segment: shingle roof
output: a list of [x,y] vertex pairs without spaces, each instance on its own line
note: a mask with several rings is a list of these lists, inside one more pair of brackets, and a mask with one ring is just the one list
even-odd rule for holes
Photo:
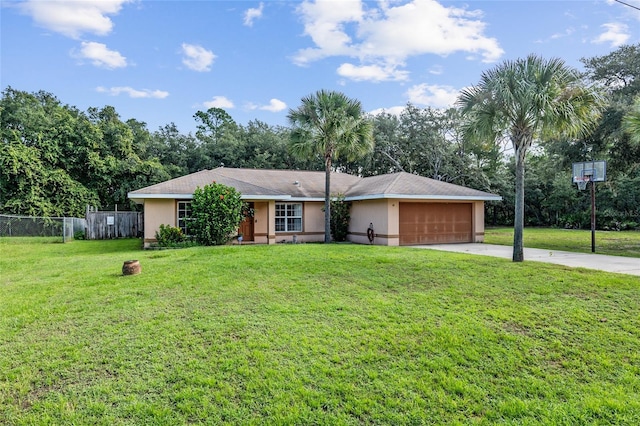
[[[248,181],[268,189],[288,194],[293,198],[315,198],[324,199],[325,191],[325,171],[274,170],[254,169],[220,168],[215,170],[226,176]],[[352,186],[358,182],[361,178],[352,175],[341,173],[331,173],[331,187],[333,193],[344,193]]]
[[[275,170],[226,168],[221,167],[213,170],[205,170],[134,191],[128,193],[129,199],[138,200],[149,198],[190,198],[197,188],[215,182],[236,188],[246,199],[303,200],[324,200],[325,172],[319,171]],[[343,173],[331,173],[331,192],[345,194],[347,200],[386,198],[449,199],[500,200],[499,196],[484,192],[403,172],[363,178]]]
[[480,200],[495,199],[499,199],[499,197],[489,193],[473,189],[404,172],[397,172],[399,173],[388,174],[364,178],[350,189],[347,194],[349,199],[394,198],[402,198],[441,199],[476,199]]
[[129,198],[133,199],[152,198],[178,198],[181,196],[188,198],[194,193],[196,188],[204,186],[213,182],[217,182],[234,188],[243,194],[249,194],[259,196],[269,196],[273,197],[284,196],[289,196],[285,193],[259,186],[245,180],[241,180],[226,176],[220,172],[221,168],[211,170],[204,170],[133,191],[128,194]]

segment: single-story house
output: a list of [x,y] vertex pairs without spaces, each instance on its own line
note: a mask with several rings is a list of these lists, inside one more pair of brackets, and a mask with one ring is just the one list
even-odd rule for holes
[[[325,171],[317,171],[241,169],[220,167],[213,170],[204,170],[130,192],[127,196],[135,202],[144,205],[144,242],[146,248],[155,241],[155,234],[161,223],[179,227],[188,235],[188,221],[191,199],[196,188],[215,182],[236,188],[254,210],[254,216],[245,220],[239,230],[245,242],[272,244],[285,241],[315,242],[324,240],[324,217]],[[484,201],[501,200],[501,196],[403,172],[362,178],[344,173],[331,173],[331,194],[344,194],[346,201],[352,202],[348,239],[355,243],[370,244],[368,229],[373,228],[374,244],[390,246],[447,243],[482,242],[484,238]]]

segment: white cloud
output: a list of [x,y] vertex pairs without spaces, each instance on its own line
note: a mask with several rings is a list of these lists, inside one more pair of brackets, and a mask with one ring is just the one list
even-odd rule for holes
[[625,44],[630,37],[628,26],[624,24],[620,23],[606,23],[600,26],[607,30],[600,35],[592,42],[597,44],[604,43],[610,43],[610,47],[617,47]]
[[438,108],[445,108],[453,106],[456,101],[460,91],[450,86],[436,85],[421,84],[410,87],[406,94],[410,103],[418,105],[423,105]]
[[268,105],[266,105],[259,107],[259,109],[268,111],[273,112],[278,112],[286,109],[287,107],[286,103],[278,99],[272,98],[274,99],[271,99]]
[[563,38],[568,37],[575,33],[575,28],[571,27],[561,32],[554,33],[550,36],[548,38],[535,40],[535,43],[540,44],[547,43],[551,41],[556,40]]
[[263,110],[273,112],[279,112],[286,109],[287,107],[286,103],[278,99],[274,98],[270,100],[269,104],[265,105],[260,105],[250,102],[245,103],[245,108],[248,110]]
[[210,51],[201,46],[184,43],[182,45],[182,53],[184,56],[182,61],[189,69],[201,72],[210,71],[211,67],[216,56]]
[[403,111],[405,110],[406,106],[392,106],[394,107],[384,108],[380,108],[370,111],[369,110],[369,114],[374,115],[378,115],[382,113],[386,113],[391,115],[400,116]]
[[203,102],[203,106],[207,108],[215,108],[230,109],[234,108],[234,103],[230,100],[224,96],[214,96],[212,100]]
[[102,93],[106,93],[112,96],[117,96],[123,93],[128,95],[132,98],[146,98],[163,99],[169,96],[169,92],[158,90],[154,90],[144,89],[140,90],[129,87],[116,87],[106,88],[101,86],[96,88],[96,91]]
[[82,42],[81,47],[79,51],[72,51],[72,56],[81,59],[89,59],[94,66],[110,69],[127,67],[127,59],[117,51],[109,50],[105,44],[94,42]]
[[43,1],[35,0],[28,0],[19,4],[21,11],[32,17],[36,24],[69,37],[77,39],[84,33],[89,33],[99,35],[105,35],[110,33],[113,27],[113,23],[108,15],[114,15],[118,13],[124,4],[133,0],[102,0],[98,1],[56,0]]
[[244,19],[244,25],[247,26],[251,27],[253,24],[254,20],[261,18],[262,16],[263,11],[264,7],[264,3],[261,2],[258,8],[250,8],[245,12]]
[[429,69],[428,72],[431,74],[435,75],[439,75],[443,74],[444,70],[442,66],[440,65],[435,65]]
[[444,56],[458,52],[466,52],[481,57],[484,62],[492,62],[498,60],[504,52],[496,39],[484,35],[486,24],[481,20],[482,12],[455,7],[446,7],[434,0],[414,0],[404,3],[382,1],[376,4],[362,1],[313,1],[307,0],[296,9],[304,23],[306,35],[310,36],[315,46],[299,50],[292,60],[299,65],[306,65],[313,61],[333,56],[346,56],[360,59],[360,71],[353,68],[349,70],[357,80],[364,72],[373,70],[362,67],[383,63],[387,69],[403,66],[407,58],[418,55],[435,54]]
[[569,28],[567,28],[564,32],[556,33],[552,34],[550,38],[551,39],[553,40],[563,38],[572,35],[575,31],[575,29],[571,27]]
[[371,81],[375,82],[388,81],[402,81],[408,79],[408,72],[399,70],[393,66],[366,65],[358,66],[348,63],[344,63],[337,69],[337,73],[341,76],[357,81]]
[[457,52],[468,52],[481,55],[484,62],[494,62],[504,53],[496,39],[484,37],[485,23],[479,20],[481,13],[460,8],[444,6],[434,0],[415,0],[406,4],[386,9],[384,19],[367,19],[360,26],[359,30],[366,42],[362,47],[361,53],[368,55],[380,55],[397,60],[402,60],[409,56],[431,53],[441,55],[446,55]]
[[356,55],[357,49],[350,45],[352,40],[344,30],[344,25],[353,22],[361,22],[363,15],[362,5],[360,1],[319,1],[315,2],[305,1],[297,9],[303,20],[305,29],[304,33],[310,37],[317,47],[300,50],[294,58],[294,62],[299,65],[305,65],[312,61],[331,56],[342,55]]

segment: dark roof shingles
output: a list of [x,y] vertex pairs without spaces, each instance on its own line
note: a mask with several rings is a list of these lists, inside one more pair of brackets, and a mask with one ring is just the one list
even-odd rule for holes
[[[205,170],[130,192],[130,196],[143,195],[179,194],[190,195],[199,187],[215,182],[234,187],[245,196],[265,196],[277,198],[279,196],[295,198],[324,198],[325,175],[322,171],[274,170],[222,168],[211,170]],[[352,197],[381,196],[445,196],[468,197],[496,197],[492,194],[404,172],[362,178],[344,173],[332,173],[331,178],[332,193],[340,193]]]

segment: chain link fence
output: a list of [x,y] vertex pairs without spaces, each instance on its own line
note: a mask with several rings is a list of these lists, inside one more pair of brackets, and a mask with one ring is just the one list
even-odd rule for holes
[[75,234],[79,232],[85,232],[86,220],[82,218],[60,217],[36,217],[30,216],[8,215],[1,214],[0,217],[0,237],[59,237],[62,242],[73,239]]

